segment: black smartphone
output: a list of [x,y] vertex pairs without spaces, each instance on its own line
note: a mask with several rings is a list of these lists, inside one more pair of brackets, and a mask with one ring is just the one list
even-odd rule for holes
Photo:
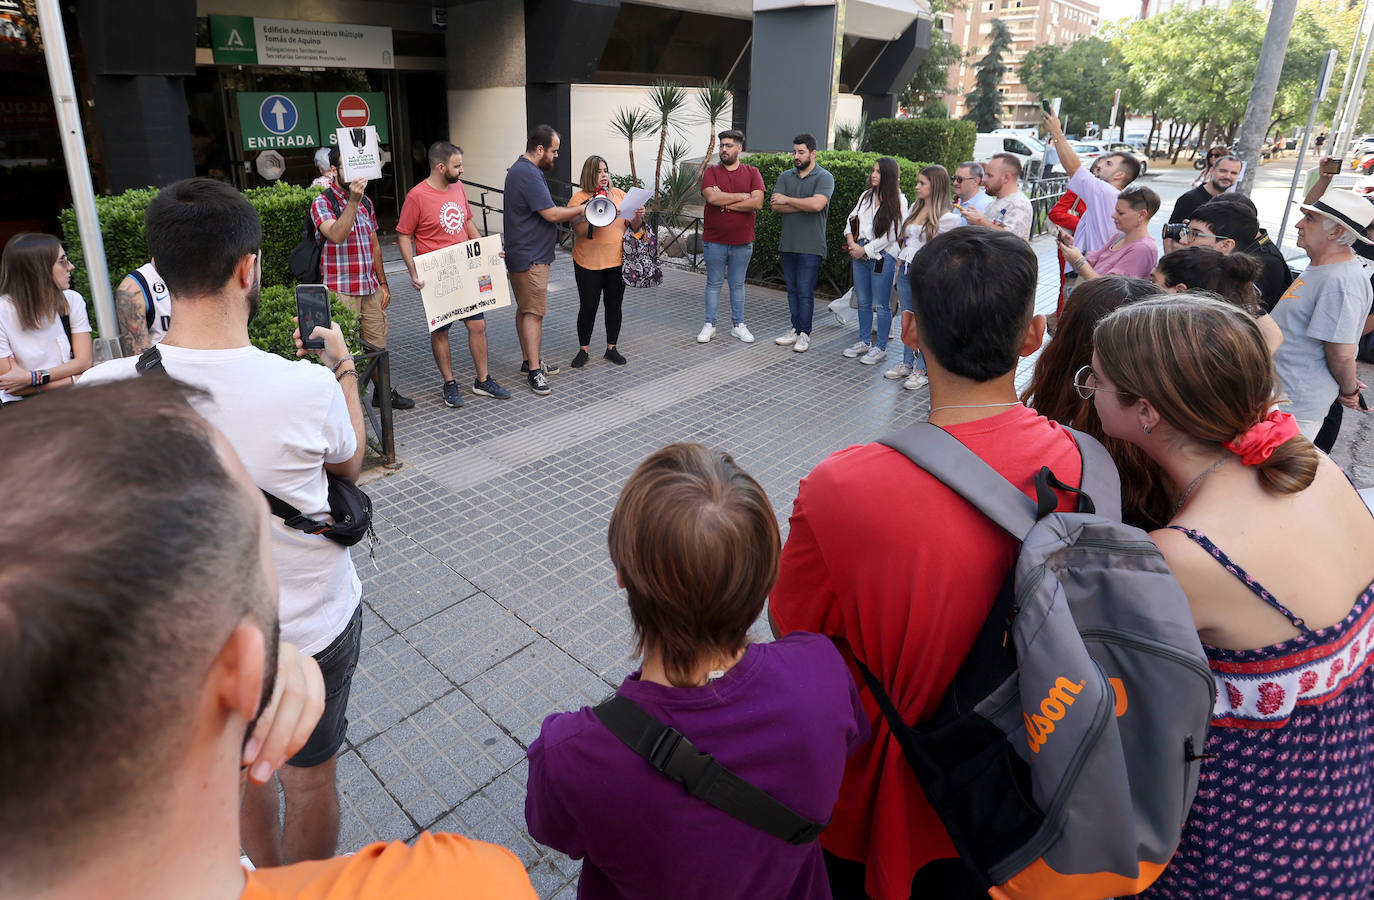
[[321,284],[298,284],[295,291],[299,328],[303,344],[306,349],[316,350],[324,348],[324,340],[309,337],[317,325],[327,329],[331,327],[328,288]]
[[1369,411],[1369,407],[1365,398],[1362,392],[1357,394],[1358,407],[1361,411]]
[[1046,115],[1052,115],[1053,113],[1051,101],[1042,99],[1040,102],[1043,110]]
[[1333,159],[1321,163],[1320,168],[1320,173],[1324,175],[1333,175],[1340,174],[1342,167],[1342,160],[1337,159]]

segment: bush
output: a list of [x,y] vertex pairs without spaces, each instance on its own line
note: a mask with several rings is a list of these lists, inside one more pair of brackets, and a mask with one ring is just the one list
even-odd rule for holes
[[976,137],[975,123],[959,120],[921,118],[923,119],[880,119],[868,125],[868,146],[870,150],[895,157],[932,160],[945,167],[952,175],[959,164],[972,158]]
[[612,174],[611,181],[612,186],[626,192],[635,187],[643,187],[643,181],[628,174],[622,175]]
[[[847,286],[851,280],[851,259],[846,251],[843,236],[847,228],[847,217],[868,185],[873,165],[882,154],[874,152],[822,151],[817,154],[817,163],[830,172],[835,179],[835,190],[828,209],[826,229],[827,255],[822,263],[821,274],[837,286]],[[779,256],[780,216],[770,210],[767,202],[758,214],[751,271],[756,277],[782,277]],[[780,173],[794,165],[791,154],[753,154],[744,161],[758,168],[765,184],[765,197],[770,196]],[[914,198],[919,170],[928,164],[899,158],[901,190],[909,199]]]
[[[288,268],[289,253],[301,237],[304,218],[309,205],[319,193],[318,189],[306,189],[279,182],[276,186],[247,190],[244,195],[258,211],[263,227],[262,251],[263,259],[262,285],[294,287],[295,281]],[[146,207],[158,193],[158,188],[130,189],[120,195],[96,197],[112,292],[125,275],[149,261],[144,220]],[[69,206],[60,213],[63,237],[69,258],[75,266],[72,287],[91,303],[90,283],[74,209]],[[93,325],[96,319],[92,308],[90,317]]]
[[[255,347],[291,360],[298,359],[293,336],[296,327],[293,318],[296,314],[294,287],[276,285],[262,288],[259,312],[249,324],[249,338]],[[348,342],[350,352],[356,355],[360,352],[358,317],[331,292],[330,299],[331,319],[339,324]]]

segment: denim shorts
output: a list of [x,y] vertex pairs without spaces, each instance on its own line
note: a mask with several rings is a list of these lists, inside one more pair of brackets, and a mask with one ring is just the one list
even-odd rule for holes
[[335,756],[344,742],[347,726],[346,712],[351,688],[351,683],[359,657],[361,642],[361,602],[349,623],[328,647],[314,656],[321,669],[325,684],[325,709],[313,733],[298,753],[287,761],[288,765],[300,768],[310,768],[323,764]]

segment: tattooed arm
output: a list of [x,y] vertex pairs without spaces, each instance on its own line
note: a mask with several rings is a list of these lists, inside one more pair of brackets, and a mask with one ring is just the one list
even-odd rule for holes
[[146,322],[147,301],[139,284],[132,276],[126,276],[117,287],[115,299],[119,329],[119,334],[122,356],[137,356],[151,344]]

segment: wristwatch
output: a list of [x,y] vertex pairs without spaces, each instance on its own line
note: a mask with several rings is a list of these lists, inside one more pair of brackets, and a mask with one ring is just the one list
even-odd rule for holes
[[34,370],[31,374],[31,386],[43,386],[49,384],[51,378],[50,373],[44,370]]

